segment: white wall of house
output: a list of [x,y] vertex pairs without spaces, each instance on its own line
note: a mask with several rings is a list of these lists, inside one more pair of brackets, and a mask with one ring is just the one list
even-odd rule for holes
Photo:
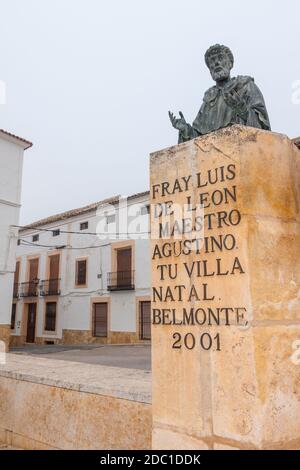
[[18,229],[11,227],[19,224],[19,217],[22,179],[23,159],[24,150],[32,144],[0,130],[0,325],[10,325],[11,315],[11,302],[13,290],[13,283],[16,258],[16,246]]
[[[109,212],[115,212],[118,219],[119,207],[115,205],[109,209],[105,207],[76,215],[62,220],[44,224],[35,229],[29,228],[21,231],[19,236],[21,245],[17,247],[17,258],[21,264],[19,283],[26,282],[28,260],[32,257],[39,257],[39,272],[38,276],[40,280],[47,279],[47,259],[50,254],[57,251],[57,246],[64,247],[58,250],[60,254],[60,284],[61,294],[57,298],[57,325],[55,334],[43,332],[46,298],[37,297],[37,312],[36,337],[52,340],[62,338],[63,330],[82,330],[87,331],[91,329],[91,303],[93,299],[104,297],[110,299],[110,332],[138,332],[136,303],[138,297],[150,297],[150,241],[145,233],[142,240],[135,233],[140,230],[145,232],[149,232],[149,215],[139,216],[139,224],[132,223],[129,236],[122,235],[120,239],[104,238],[99,239],[98,236],[85,234],[87,232],[96,232],[99,219]],[[134,256],[135,286],[134,290],[111,292],[107,290],[107,274],[112,271],[112,246],[121,241],[130,240],[136,238],[133,243]],[[87,286],[82,288],[75,287],[75,278],[76,260],[84,257],[88,260],[87,269]],[[128,211],[131,215],[131,220],[140,212],[140,207],[149,205],[148,194],[131,198],[128,202]],[[28,299],[21,298],[17,299],[16,326],[13,334],[17,336],[21,334],[21,325],[24,320],[24,304]],[[63,233],[53,238],[52,230],[58,229],[62,232],[79,232],[81,222],[88,222],[88,229],[77,234]],[[36,234],[40,234],[38,242],[34,243],[31,238]],[[102,226],[101,231],[107,228]],[[50,230],[49,232],[40,229]]]

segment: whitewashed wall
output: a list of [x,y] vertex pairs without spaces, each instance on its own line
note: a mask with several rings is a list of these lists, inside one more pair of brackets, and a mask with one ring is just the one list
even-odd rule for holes
[[19,224],[20,201],[22,177],[23,159],[24,147],[1,135],[0,136],[0,324],[5,325],[10,324],[11,316],[11,302],[13,290],[13,282],[16,258],[16,250],[17,230],[10,227]]
[[[72,250],[64,249],[60,250],[61,255],[60,262],[61,294],[58,301],[57,312],[57,336],[48,335],[48,338],[62,338],[62,329],[77,330],[90,330],[91,298],[104,296],[111,298],[111,316],[110,321],[111,331],[124,332],[133,332],[137,330],[136,319],[136,296],[150,296],[150,239],[135,240],[135,291],[107,292],[107,273],[111,271],[111,245],[121,240],[101,239],[93,235],[61,234],[54,238],[51,233],[33,229],[20,232],[20,239],[31,242],[34,234],[39,233],[39,240],[36,244],[56,246],[70,245],[80,249]],[[39,272],[39,280],[47,279],[46,273],[47,259],[52,250],[48,248],[20,245],[17,249],[17,257],[21,260],[20,282],[25,282],[27,258],[36,255],[40,257]],[[59,229],[63,231],[79,231],[80,223],[88,221],[89,225],[87,232],[96,232],[97,226],[97,215],[95,211],[66,220],[42,226],[50,230]],[[88,257],[88,284],[86,288],[75,288],[75,273],[76,259]],[[39,298],[38,304],[36,336],[47,338],[47,335],[43,334],[43,325],[44,311],[46,298]],[[22,316],[24,299],[18,300],[16,323],[16,335],[20,334],[20,324]],[[129,202],[131,209],[136,212],[134,207],[138,203],[145,205],[149,204],[148,196],[144,197]],[[143,226],[145,231],[149,230],[149,215],[144,215],[143,220]],[[86,248],[94,245],[98,248]],[[138,230],[134,225],[132,231]]]

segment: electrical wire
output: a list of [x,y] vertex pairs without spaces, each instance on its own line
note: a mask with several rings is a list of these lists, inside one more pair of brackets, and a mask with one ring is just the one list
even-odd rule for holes
[[50,248],[58,250],[64,250],[62,249],[71,250],[79,250],[98,249],[102,248],[105,246],[107,246],[107,244],[105,245],[91,246],[85,247],[74,247],[66,245],[65,246],[55,245],[44,245],[31,242],[28,241],[23,239],[20,239],[21,243],[19,244],[22,246],[32,246],[46,248]]
[[[62,230],[58,229],[61,234],[67,234],[88,235],[93,236],[106,235],[110,235],[110,233],[108,232],[100,232],[72,231]],[[40,232],[53,232],[57,230],[56,228],[51,229],[47,229],[41,228],[37,226],[30,226],[30,228],[23,226],[15,225],[11,225],[11,227],[22,229],[32,230],[36,230]],[[144,232],[132,232],[128,233],[124,232],[120,232],[116,235],[137,235],[150,234],[150,231],[146,231]]]

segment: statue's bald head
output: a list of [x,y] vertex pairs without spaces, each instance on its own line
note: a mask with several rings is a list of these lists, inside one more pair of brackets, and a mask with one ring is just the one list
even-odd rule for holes
[[230,76],[230,72],[233,67],[234,63],[234,57],[230,49],[224,45],[216,44],[208,49],[205,55],[205,60],[206,64],[210,70],[212,76],[215,81],[224,80]]

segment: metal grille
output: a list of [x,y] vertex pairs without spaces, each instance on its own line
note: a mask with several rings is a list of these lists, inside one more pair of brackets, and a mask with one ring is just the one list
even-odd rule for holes
[[85,260],[80,260],[78,261],[77,262],[76,283],[78,286],[85,285],[86,283],[86,275],[87,261]]
[[61,294],[60,287],[60,279],[48,279],[50,280],[45,280],[41,281],[40,290],[40,295],[43,296],[52,296],[59,295]]
[[55,331],[56,329],[56,309],[57,305],[56,302],[47,302],[46,305],[46,313],[45,330],[48,331]]
[[108,324],[107,319],[107,315],[108,307],[107,303],[96,303],[98,304],[94,304],[93,321],[93,336],[96,337],[107,337]]
[[34,280],[25,283],[21,283],[20,288],[20,297],[37,297],[38,295],[38,287],[39,281],[38,279],[34,279]]
[[118,271],[116,272],[112,272],[108,273],[107,287],[109,291],[118,290],[135,290],[134,277],[135,272],[133,271]]
[[151,340],[151,302],[149,301],[144,301],[140,303],[140,339],[143,340]]

